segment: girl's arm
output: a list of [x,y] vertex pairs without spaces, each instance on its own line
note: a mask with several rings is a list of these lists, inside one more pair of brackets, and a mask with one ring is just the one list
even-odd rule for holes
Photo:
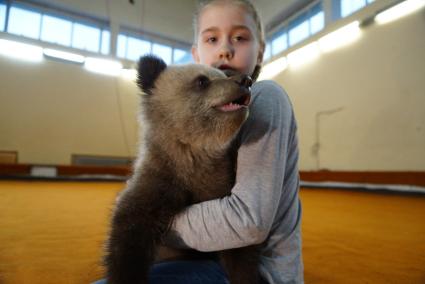
[[298,151],[296,133],[296,124],[291,104],[284,90],[275,83],[270,81],[255,83],[252,89],[253,99],[249,117],[241,131],[241,145],[238,152],[236,182],[230,195],[223,198],[192,205],[175,217],[167,243],[182,247],[186,246],[201,251],[215,251],[246,246],[263,242],[269,234],[276,216],[279,206],[279,212],[287,212],[278,218],[280,222],[288,222],[288,235],[297,225],[299,221],[299,216],[294,217],[293,207],[298,209],[298,171],[297,167]]

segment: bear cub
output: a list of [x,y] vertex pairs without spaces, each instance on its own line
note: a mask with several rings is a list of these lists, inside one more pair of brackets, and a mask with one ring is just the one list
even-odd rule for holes
[[[160,59],[153,56],[144,56],[139,60],[137,85],[142,90],[140,118],[143,129],[142,141],[132,175],[125,190],[121,193],[112,217],[110,233],[106,249],[105,261],[107,283],[112,284],[131,284],[148,283],[148,275],[151,265],[156,261],[171,259],[189,259],[210,258],[211,254],[167,247],[161,242],[169,229],[174,216],[191,204],[222,197],[230,194],[235,178],[237,135],[248,114],[248,107],[250,100],[250,88],[252,81],[250,77],[238,74],[227,76],[223,71],[199,64],[168,66]],[[243,248],[221,251],[214,255],[223,266],[232,284],[258,283],[258,246],[251,246]]]

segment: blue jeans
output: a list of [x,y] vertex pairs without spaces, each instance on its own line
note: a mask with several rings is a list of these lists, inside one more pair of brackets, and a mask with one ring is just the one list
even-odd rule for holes
[[[179,260],[177,261],[169,261],[156,264],[151,268],[149,276],[149,283],[152,284],[229,284],[225,273],[221,266],[216,262],[211,260],[199,260],[193,261]],[[102,279],[92,284],[106,284],[106,280]]]

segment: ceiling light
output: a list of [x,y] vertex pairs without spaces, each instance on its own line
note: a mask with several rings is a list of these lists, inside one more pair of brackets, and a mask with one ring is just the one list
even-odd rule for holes
[[16,59],[34,62],[38,62],[42,61],[43,57],[43,51],[41,47],[8,40],[0,39],[0,54],[11,57]]
[[288,54],[288,63],[290,67],[294,67],[302,65],[313,60],[319,56],[320,52],[317,41],[307,45]]
[[425,6],[425,0],[407,0],[388,9],[380,13],[375,17],[375,21],[380,24],[384,24],[393,21],[411,13]]
[[286,69],[288,65],[286,57],[281,57],[265,65],[262,69],[258,79],[259,80],[271,79]]
[[84,63],[85,59],[85,57],[81,55],[73,53],[66,52],[53,49],[47,49],[47,48],[43,50],[43,52],[45,56],[57,59],[73,62],[78,63]]
[[347,45],[353,42],[360,37],[361,33],[358,20],[354,22],[349,24],[339,29],[324,36],[318,40],[319,46],[321,51],[325,52],[329,52],[340,47]]
[[85,61],[84,67],[88,70],[92,72],[103,74],[105,75],[116,76],[120,75],[122,67],[122,65],[120,62],[106,59],[96,58],[87,57]]
[[137,77],[137,70],[133,69],[123,69],[125,68],[121,69],[121,77],[127,80],[132,81],[136,81]]

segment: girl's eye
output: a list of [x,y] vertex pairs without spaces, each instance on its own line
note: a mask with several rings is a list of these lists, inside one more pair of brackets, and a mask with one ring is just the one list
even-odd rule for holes
[[209,43],[213,43],[217,41],[217,38],[215,37],[209,37],[209,39],[208,37],[206,41]]
[[248,39],[247,37],[243,36],[236,36],[232,39],[236,42],[240,42],[247,41]]

